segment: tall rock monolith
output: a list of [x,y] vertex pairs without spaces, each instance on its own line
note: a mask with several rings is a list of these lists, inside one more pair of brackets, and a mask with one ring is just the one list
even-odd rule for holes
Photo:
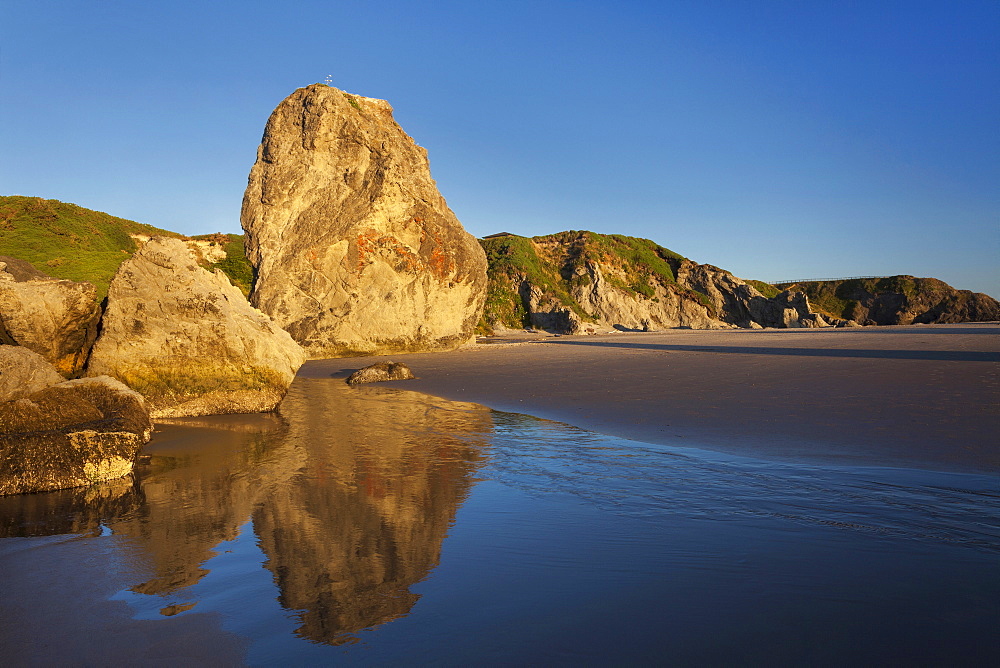
[[313,358],[452,348],[470,339],[481,312],[486,290],[486,258],[476,239],[465,231],[431,179],[426,150],[417,145],[393,119],[392,108],[386,101],[351,95],[320,83],[297,90],[277,106],[268,121],[244,198],[242,217],[248,255],[257,272],[251,303],[275,319]]

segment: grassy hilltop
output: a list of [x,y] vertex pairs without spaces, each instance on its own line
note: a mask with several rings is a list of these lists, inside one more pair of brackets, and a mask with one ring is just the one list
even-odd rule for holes
[[[96,286],[99,300],[106,296],[109,282],[120,265],[137,250],[136,240],[129,235],[164,236],[187,239],[184,235],[57,200],[20,196],[0,196],[0,254],[25,260],[41,271],[57,278],[91,282]],[[248,293],[253,274],[243,252],[243,235],[201,235],[193,238],[223,245],[228,256],[217,264],[205,263],[208,268],[221,268],[239,288]]]

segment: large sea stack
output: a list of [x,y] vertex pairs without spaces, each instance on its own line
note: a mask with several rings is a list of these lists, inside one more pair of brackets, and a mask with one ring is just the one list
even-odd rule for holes
[[248,256],[258,274],[250,301],[273,318],[314,358],[336,356],[453,348],[471,338],[481,312],[486,288],[486,260],[475,238],[465,231],[438,191],[430,173],[427,155],[397,124],[387,101],[351,95],[326,85],[316,84],[295,91],[276,108],[268,121],[248,183],[242,213]]

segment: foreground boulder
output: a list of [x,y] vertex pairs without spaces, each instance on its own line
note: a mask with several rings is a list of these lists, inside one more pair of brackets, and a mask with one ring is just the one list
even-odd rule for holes
[[0,256],[0,343],[23,346],[41,355],[67,377],[81,372],[96,335],[101,313],[95,286],[90,283],[56,279],[39,272],[27,262]]
[[391,107],[386,101],[354,96],[320,83],[296,91],[277,107],[268,121],[244,198],[242,216],[249,259],[258,272],[251,302],[276,320],[313,358],[452,348],[470,339],[481,313],[486,287],[486,256],[474,238],[464,230],[431,179],[426,153],[394,121]]
[[109,375],[119,379],[146,397],[153,417],[166,417],[270,411],[277,405],[305,357],[300,347],[274,321],[249,305],[241,292],[218,269],[214,274],[198,266],[191,249],[181,240],[155,236],[121,266],[111,283],[100,337],[93,349],[87,369],[88,375]]
[[19,494],[82,486],[123,477],[131,473],[139,449],[150,437],[152,427],[143,397],[110,377],[96,377],[62,382],[12,401],[0,403],[0,495]]
[[59,374],[54,367],[39,354],[21,346],[0,345],[0,401],[10,401],[18,399],[64,381],[64,377]]
[[402,363],[388,362],[380,362],[363,368],[351,374],[346,380],[347,383],[352,385],[376,382],[411,379],[415,378],[408,366]]

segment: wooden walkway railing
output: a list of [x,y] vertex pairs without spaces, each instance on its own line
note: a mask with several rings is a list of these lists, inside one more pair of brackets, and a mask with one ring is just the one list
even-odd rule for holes
[[886,278],[886,276],[854,276],[850,277],[828,278],[815,278],[790,280],[772,281],[768,282],[772,285],[778,285],[798,283],[818,282],[837,281],[841,281],[861,279],[867,279]]

